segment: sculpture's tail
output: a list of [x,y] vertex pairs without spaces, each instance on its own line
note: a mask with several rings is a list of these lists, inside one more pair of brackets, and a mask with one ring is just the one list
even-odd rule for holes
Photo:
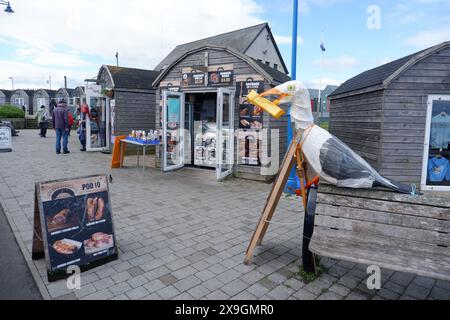
[[384,187],[400,193],[409,194],[415,194],[415,189],[413,185],[410,185],[399,182],[380,176],[379,175],[373,185],[375,187]]

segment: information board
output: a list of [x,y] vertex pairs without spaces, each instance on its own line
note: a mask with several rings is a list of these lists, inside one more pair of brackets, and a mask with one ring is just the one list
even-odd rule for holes
[[33,259],[46,258],[48,278],[50,282],[69,276],[66,273],[67,268],[74,265],[79,266],[81,271],[87,270],[118,258],[109,193],[108,177],[105,175],[37,183],[35,189],[35,209],[33,247],[32,251]]
[[12,140],[11,129],[8,127],[0,127],[0,152],[11,152],[12,150]]

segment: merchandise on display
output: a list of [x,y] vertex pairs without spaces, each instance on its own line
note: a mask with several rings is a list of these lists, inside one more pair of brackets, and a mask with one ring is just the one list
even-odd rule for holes
[[159,142],[159,139],[160,135],[158,130],[150,130],[147,132],[144,130],[132,130],[132,132],[128,135],[127,139],[130,140],[142,143],[146,143],[153,144]]

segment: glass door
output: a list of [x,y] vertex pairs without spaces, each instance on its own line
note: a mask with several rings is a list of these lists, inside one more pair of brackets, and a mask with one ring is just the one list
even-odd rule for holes
[[185,114],[184,113],[185,106],[184,105],[184,94],[176,92],[163,91],[163,153],[162,157],[163,163],[162,168],[164,172],[166,172],[181,168],[184,166],[184,125],[185,127],[184,118]]
[[109,149],[110,139],[109,128],[110,124],[109,119],[110,115],[109,108],[109,99],[102,96],[87,96],[86,100],[89,110],[89,114],[86,120],[86,147],[87,151],[102,151]]
[[218,90],[217,109],[217,162],[216,171],[218,180],[222,180],[232,174],[234,162],[234,121],[234,94],[231,90],[219,88]]

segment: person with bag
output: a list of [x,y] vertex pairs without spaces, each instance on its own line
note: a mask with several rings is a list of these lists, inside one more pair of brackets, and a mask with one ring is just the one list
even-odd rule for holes
[[40,109],[37,113],[37,116],[38,126],[40,130],[40,131],[39,135],[43,138],[46,138],[46,134],[48,127],[48,122],[49,116],[48,111],[45,105],[42,105]]

